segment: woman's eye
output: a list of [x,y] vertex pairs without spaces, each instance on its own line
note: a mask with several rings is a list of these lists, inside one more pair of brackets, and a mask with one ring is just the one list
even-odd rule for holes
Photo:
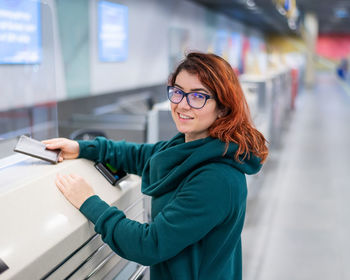
[[182,94],[181,90],[178,89],[174,89],[174,93],[177,94]]
[[199,99],[205,99],[205,96],[203,94],[197,93],[193,93],[193,97]]

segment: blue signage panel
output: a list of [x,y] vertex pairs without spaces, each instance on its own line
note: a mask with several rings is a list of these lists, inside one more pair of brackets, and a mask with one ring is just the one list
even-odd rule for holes
[[98,33],[99,55],[99,60],[105,62],[116,62],[123,61],[127,59],[128,51],[128,9],[126,6],[106,1],[98,1]]
[[41,62],[41,31],[40,8],[40,2],[35,0],[27,1],[29,0],[0,0],[0,64],[37,64]]

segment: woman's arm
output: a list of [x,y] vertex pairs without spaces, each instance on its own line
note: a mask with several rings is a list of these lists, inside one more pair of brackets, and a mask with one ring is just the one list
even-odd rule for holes
[[140,175],[146,162],[165,142],[159,142],[155,144],[139,144],[122,141],[117,141],[109,140],[103,137],[98,137],[94,140],[88,141],[78,141],[80,150],[79,155],[80,158],[86,158],[95,161],[108,163],[117,169],[122,169],[129,173]]
[[[236,191],[233,191],[232,180],[230,184],[226,179],[217,181],[222,176],[206,170],[202,170],[199,176],[194,176],[183,188],[176,196],[155,218],[153,222],[143,224],[126,218],[124,213],[115,207],[111,207],[103,201],[97,196],[92,196],[87,199],[80,208],[80,211],[90,220],[95,224],[95,231],[101,234],[103,239],[116,253],[125,258],[146,265],[152,265],[166,260],[176,255],[186,247],[197,242],[217,225],[221,223],[234,208],[238,216],[244,210],[245,192],[242,186],[235,186]],[[233,192],[241,193],[232,195]]]

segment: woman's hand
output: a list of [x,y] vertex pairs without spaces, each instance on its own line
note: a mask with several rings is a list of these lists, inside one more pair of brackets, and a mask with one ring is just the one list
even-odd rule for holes
[[57,149],[61,149],[61,153],[59,158],[59,162],[61,162],[65,159],[74,159],[78,157],[79,155],[79,145],[77,141],[72,140],[64,138],[52,138],[54,139],[50,139],[42,141],[46,146],[46,148],[52,150]]
[[79,210],[84,201],[95,194],[91,186],[80,176],[72,174],[68,175],[61,175],[57,174],[56,180],[55,182],[57,186],[62,193],[70,203]]

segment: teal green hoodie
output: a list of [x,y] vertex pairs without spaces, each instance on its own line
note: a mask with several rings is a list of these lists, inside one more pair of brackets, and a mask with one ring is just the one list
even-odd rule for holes
[[174,279],[178,280],[215,279],[242,279],[241,234],[244,222],[247,192],[245,174],[253,174],[261,169],[260,159],[253,155],[239,163],[233,159],[237,144],[231,143],[224,157],[225,143],[210,137],[185,143],[183,134],[178,134],[173,139],[153,144],[138,144],[121,141],[116,142],[99,137],[92,141],[79,141],[80,156],[94,161],[106,162],[129,173],[142,176],[142,192],[152,197],[152,221],[143,224],[126,218],[123,212],[115,207],[111,207],[96,195],[89,198],[81,206],[80,211],[95,224],[95,231],[101,234],[103,239],[116,253],[122,257],[151,267],[151,280]]

